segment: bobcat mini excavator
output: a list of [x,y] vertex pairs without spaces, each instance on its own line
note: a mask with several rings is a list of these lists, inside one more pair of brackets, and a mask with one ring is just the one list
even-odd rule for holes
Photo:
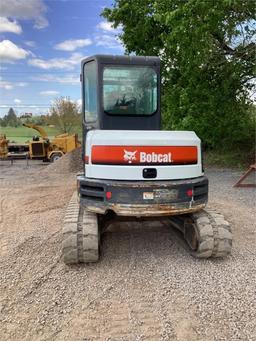
[[166,219],[183,234],[192,255],[199,258],[224,257],[231,253],[232,235],[229,223],[217,211],[205,209],[208,197],[208,180],[204,174],[202,163],[200,138],[192,131],[161,131],[160,94],[160,60],[156,57],[118,56],[96,55],[83,60],[81,76],[83,106],[83,151],[84,173],[77,176],[77,193],[74,193],[68,206],[64,222],[62,251],[65,264],[95,262],[99,259],[100,234],[115,220]]

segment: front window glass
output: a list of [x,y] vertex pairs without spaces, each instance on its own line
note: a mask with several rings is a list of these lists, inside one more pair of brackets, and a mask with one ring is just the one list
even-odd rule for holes
[[110,114],[119,115],[152,115],[157,109],[157,75],[154,69],[150,67],[144,67],[126,66],[118,67],[105,67],[103,74],[103,101],[104,111]]

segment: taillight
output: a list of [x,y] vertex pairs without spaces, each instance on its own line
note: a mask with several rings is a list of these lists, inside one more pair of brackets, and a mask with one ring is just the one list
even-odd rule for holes
[[109,200],[110,200],[112,196],[112,192],[111,191],[107,191],[106,194],[106,199]]
[[188,189],[186,192],[186,193],[188,197],[192,197],[193,195],[193,189]]

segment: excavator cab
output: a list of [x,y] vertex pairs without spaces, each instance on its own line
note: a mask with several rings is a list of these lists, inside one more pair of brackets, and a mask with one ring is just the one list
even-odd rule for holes
[[159,130],[161,122],[160,107],[160,60],[156,57],[137,57],[97,55],[89,58],[82,61],[82,71],[81,76],[84,120],[83,121],[85,127],[89,128],[109,130]]

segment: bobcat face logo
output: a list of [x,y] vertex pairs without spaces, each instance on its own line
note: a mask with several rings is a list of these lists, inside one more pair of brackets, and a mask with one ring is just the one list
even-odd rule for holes
[[129,162],[127,163],[132,163],[132,161],[136,160],[136,156],[137,150],[133,152],[125,150],[124,151],[124,160],[127,161]]

